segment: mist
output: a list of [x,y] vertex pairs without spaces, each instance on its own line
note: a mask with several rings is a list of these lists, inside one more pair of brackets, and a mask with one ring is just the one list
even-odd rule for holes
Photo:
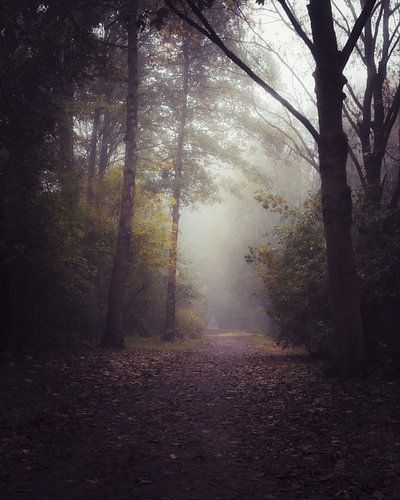
[[95,0],[1,0],[0,19],[0,497],[10,499],[132,498],[142,500],[400,498],[399,466],[400,282],[400,7],[396,0],[136,0],[99,2]]

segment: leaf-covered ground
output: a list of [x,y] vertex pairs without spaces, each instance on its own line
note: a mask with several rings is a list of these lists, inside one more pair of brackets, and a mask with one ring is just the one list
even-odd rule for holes
[[140,350],[116,353],[89,351],[5,356],[2,360],[0,387],[0,494],[1,498],[76,499],[104,498],[149,499],[253,499],[400,498],[400,381],[374,376],[362,381],[343,382],[321,377],[321,366],[302,356],[271,355],[249,336],[208,337],[201,346],[185,352]]

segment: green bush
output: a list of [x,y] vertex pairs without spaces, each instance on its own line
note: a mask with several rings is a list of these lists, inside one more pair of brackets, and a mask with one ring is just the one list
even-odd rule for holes
[[[325,354],[329,352],[332,329],[330,313],[325,245],[319,199],[315,197],[307,202],[298,210],[279,208],[283,222],[273,230],[274,241],[256,249],[250,249],[248,259],[255,264],[266,285],[267,305],[268,313],[273,316],[279,326],[279,339],[283,344],[302,345],[311,353]],[[400,360],[400,309],[398,305],[400,301],[400,213],[383,209],[365,210],[365,203],[355,202],[353,235],[362,306],[364,329],[370,360],[384,355]]]
[[354,214],[355,226],[357,230],[356,239],[356,259],[360,283],[360,287],[364,328],[368,350],[372,359],[382,356],[389,357],[399,362],[400,358],[400,248],[400,211],[390,211],[383,207],[379,210],[366,210],[361,201],[356,204]]
[[283,223],[273,229],[274,243],[269,243],[257,249],[251,249],[249,259],[254,262],[266,285],[268,313],[276,320],[279,331],[279,341],[285,345],[304,346],[311,353],[324,353],[328,350],[331,326],[329,321],[327,275],[325,259],[325,249],[319,205],[316,199],[307,202],[301,210],[288,209],[281,211]]
[[192,309],[186,308],[178,308],[176,312],[176,334],[178,338],[188,337],[191,338],[196,338],[200,337],[203,332],[205,328],[204,318],[202,318],[200,314]]

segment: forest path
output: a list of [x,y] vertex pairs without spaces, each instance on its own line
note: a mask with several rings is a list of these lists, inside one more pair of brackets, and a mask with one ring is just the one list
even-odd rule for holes
[[2,403],[0,410],[0,498],[77,499],[101,498],[118,499],[261,499],[400,498],[400,438],[399,434],[400,392],[399,382],[374,378],[363,381],[343,382],[321,378],[320,366],[305,357],[267,354],[254,336],[214,336],[206,337],[204,344],[188,352],[165,352],[143,351],[112,353],[93,351],[27,355],[18,357],[6,356],[1,364],[0,395]]

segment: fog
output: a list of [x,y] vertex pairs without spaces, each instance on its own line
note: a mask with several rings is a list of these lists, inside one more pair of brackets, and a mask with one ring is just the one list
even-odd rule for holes
[[309,194],[317,190],[317,176],[311,167],[289,159],[280,153],[272,153],[267,147],[263,150],[255,147],[248,155],[249,165],[245,174],[239,169],[216,168],[215,179],[219,187],[219,201],[212,204],[186,208],[182,210],[180,225],[180,259],[193,278],[202,298],[205,315],[206,327],[224,330],[242,330],[261,333],[274,334],[275,328],[274,322],[268,313],[269,302],[265,292],[263,281],[254,264],[245,259],[250,247],[257,248],[269,242],[274,242],[274,226],[281,221],[281,216],[274,211],[266,210],[256,197],[272,193],[282,197],[290,206],[300,206]]
[[189,262],[201,286],[200,288],[204,296],[207,327],[213,326],[222,329],[230,329],[256,331],[265,331],[267,320],[261,293],[263,287],[261,279],[257,275],[255,269],[244,260],[249,246],[261,242],[260,231],[255,222],[261,223],[265,231],[271,222],[266,211],[247,193],[240,198],[224,190],[221,202],[212,206],[202,207],[194,211],[189,209],[185,210],[182,215],[181,252]]

